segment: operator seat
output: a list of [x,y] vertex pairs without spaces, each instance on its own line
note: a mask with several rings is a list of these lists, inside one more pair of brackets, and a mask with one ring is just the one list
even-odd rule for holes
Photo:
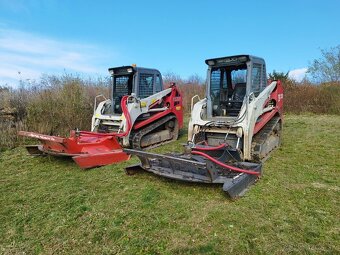
[[243,103],[244,98],[246,94],[246,83],[236,83],[235,86],[234,90],[231,97],[230,101],[228,104],[228,112],[230,116],[236,116],[238,115]]
[[119,114],[123,113],[122,112],[121,103],[121,99],[122,101],[123,96],[118,96],[114,98],[113,101],[114,109],[114,113]]
[[246,93],[246,83],[236,83],[235,86],[231,99],[234,101],[240,101],[242,103]]

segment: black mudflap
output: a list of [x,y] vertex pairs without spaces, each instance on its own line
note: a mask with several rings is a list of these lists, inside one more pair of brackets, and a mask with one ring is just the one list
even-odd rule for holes
[[132,174],[141,170],[148,171],[161,176],[173,179],[191,182],[214,183],[219,183],[223,184],[223,190],[227,193],[230,198],[235,199],[243,195],[251,184],[255,183],[258,178],[262,175],[262,164],[255,163],[241,162],[233,163],[232,165],[245,170],[259,173],[258,175],[236,172],[218,165],[208,160],[201,156],[189,154],[170,154],[164,155],[160,154],[156,154],[138,150],[124,149],[124,152],[138,157],[142,163],[125,168],[127,174]]

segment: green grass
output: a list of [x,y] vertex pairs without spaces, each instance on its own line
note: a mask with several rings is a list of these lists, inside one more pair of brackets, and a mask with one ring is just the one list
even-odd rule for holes
[[[227,199],[223,193],[221,186],[191,184],[164,179],[148,173],[142,173],[131,176],[124,175],[124,167],[137,162],[136,158],[124,163],[82,172],[72,161],[65,161],[51,157],[28,157],[23,147],[3,152],[0,158],[0,254],[7,254],[114,254],[288,254],[340,254],[340,208],[339,203],[340,183],[339,179],[340,161],[340,116],[289,115],[285,117],[284,142],[281,148],[273,153],[271,157],[264,165],[265,176],[248,191],[244,197],[234,202]],[[181,144],[187,140],[184,132],[179,141],[154,150],[158,152],[181,151]]]

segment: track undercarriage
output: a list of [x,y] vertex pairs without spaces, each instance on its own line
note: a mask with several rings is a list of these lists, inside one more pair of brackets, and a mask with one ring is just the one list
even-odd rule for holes
[[279,118],[278,116],[273,118],[266,124],[264,128],[253,137],[252,144],[252,160],[255,162],[264,162],[268,157],[270,153],[270,152],[279,147],[281,140],[282,123],[280,117]]
[[174,115],[170,115],[163,118],[152,123],[145,127],[133,132],[130,138],[130,147],[134,149],[141,149],[145,150],[157,147],[166,144],[175,140],[177,140],[179,132],[179,127],[177,119]]

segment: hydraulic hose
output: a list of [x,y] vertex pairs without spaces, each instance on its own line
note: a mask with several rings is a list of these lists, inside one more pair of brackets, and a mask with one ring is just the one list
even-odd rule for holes
[[121,101],[121,107],[124,115],[126,119],[127,127],[124,133],[103,133],[84,131],[80,131],[80,134],[85,135],[89,135],[104,136],[108,136],[125,137],[129,133],[132,126],[131,119],[127,106],[127,101],[129,96],[126,95],[125,97],[124,95]]
[[195,149],[205,151],[209,151],[218,150],[223,148],[227,146],[227,145],[228,144],[224,143],[220,145],[215,147],[208,147],[196,146],[192,148]]
[[208,155],[205,153],[198,151],[192,151],[191,153],[193,154],[202,156],[213,162],[218,165],[224,168],[228,168],[229,169],[237,172],[249,174],[254,175],[260,175],[260,173],[255,171],[247,170],[232,166],[225,164]]
[[114,135],[118,137],[125,137],[129,133],[132,126],[131,119],[127,106],[127,101],[129,96],[124,96],[122,99],[121,103],[121,107],[124,115],[126,119],[127,126],[125,132],[121,133],[115,133]]

